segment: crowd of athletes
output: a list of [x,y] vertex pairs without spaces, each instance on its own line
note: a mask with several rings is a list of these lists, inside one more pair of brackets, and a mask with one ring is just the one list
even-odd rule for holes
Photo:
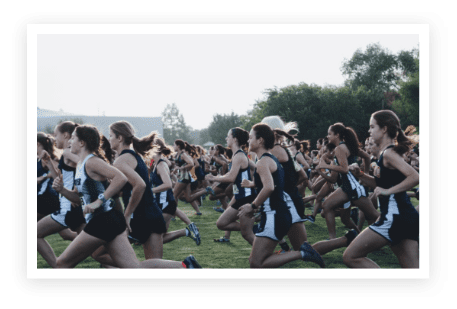
[[[419,208],[412,205],[410,198],[419,199],[419,151],[418,138],[412,125],[403,131],[398,117],[391,110],[380,110],[368,120],[370,137],[360,143],[354,130],[341,123],[331,124],[327,133],[312,146],[309,141],[296,139],[299,129],[294,122],[284,123],[279,116],[266,117],[248,131],[234,127],[227,132],[226,145],[216,145],[207,149],[178,139],[170,146],[154,132],[142,138],[136,137],[133,125],[123,120],[109,125],[109,136],[103,136],[96,127],[66,121],[57,125],[53,134],[37,133],[37,250],[52,268],[72,268],[90,256],[107,268],[204,268],[192,254],[182,261],[163,260],[163,244],[185,236],[199,246],[202,241],[199,228],[188,218],[201,215],[202,200],[208,199],[220,206],[212,208],[221,214],[215,225],[224,235],[214,241],[214,247],[230,241],[230,234],[240,232],[244,240],[252,247],[249,262],[251,268],[274,268],[299,259],[325,267],[325,253],[344,247],[343,262],[348,268],[375,268],[380,267],[367,254],[389,245],[402,268],[419,268]],[[328,229],[328,238],[309,244],[304,222],[314,223],[322,219]],[[71,244],[57,257],[45,237],[57,233]],[[178,208],[178,200],[190,204],[196,212],[188,216]],[[139,262],[131,243],[144,246],[145,260]],[[185,229],[169,231],[171,220],[182,220],[186,225]],[[347,229],[345,236],[336,237],[336,220],[340,220]]]

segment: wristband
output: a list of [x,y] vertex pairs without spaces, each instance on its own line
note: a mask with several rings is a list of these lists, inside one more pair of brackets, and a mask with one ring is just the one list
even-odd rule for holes
[[254,211],[255,210],[257,209],[254,204],[255,203],[251,203],[251,207]]

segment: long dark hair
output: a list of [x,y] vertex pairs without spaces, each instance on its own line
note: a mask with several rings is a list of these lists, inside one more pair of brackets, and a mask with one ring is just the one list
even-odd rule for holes
[[57,160],[57,150],[55,146],[55,142],[54,138],[50,135],[43,132],[37,132],[37,142],[41,144],[42,145],[44,150],[48,153],[53,160]]
[[241,128],[237,127],[231,129],[231,133],[234,139],[235,137],[238,142],[238,146],[241,147],[248,144],[249,136],[249,132]]
[[177,145],[180,150],[184,150],[188,152],[189,153],[191,157],[199,157],[197,150],[197,149],[188,143],[180,139],[176,140],[175,139],[175,144]]
[[110,128],[117,137],[120,135],[124,137],[124,144],[129,145],[133,144],[134,151],[144,157],[153,147],[155,138],[158,136],[158,133],[154,131],[148,135],[140,139],[135,136],[135,132],[133,126],[129,122],[125,121],[118,121],[110,125]]
[[289,134],[283,130],[279,129],[274,129],[273,131],[275,134],[275,139],[278,136],[283,136],[287,138],[288,140],[293,142],[294,141],[294,137]]
[[103,143],[103,137],[95,126],[89,125],[80,125],[75,128],[75,133],[78,139],[85,142],[86,148],[89,152],[93,153],[100,158],[109,163],[110,163],[110,159],[106,158],[106,153],[111,151],[109,144]]
[[59,132],[64,133],[69,133],[70,135],[71,136],[78,124],[71,121],[64,121],[56,126]]
[[[387,135],[391,138],[396,140],[396,146],[392,149],[400,155],[402,155],[407,152],[415,146],[415,142],[407,137],[404,133],[401,128],[400,120],[394,112],[390,110],[381,110],[372,114],[372,116],[376,121],[377,125],[381,128],[387,127]],[[407,132],[411,134],[416,130],[411,128]]]
[[264,142],[264,147],[268,150],[273,148],[275,143],[275,136],[274,132],[269,125],[262,123],[258,123],[253,126],[252,129],[255,133],[256,139],[263,138]]
[[308,140],[304,140],[300,141],[298,140],[294,140],[294,144],[297,150],[298,151],[303,153],[304,154],[308,153],[310,149],[309,150],[310,141]]
[[360,144],[356,133],[353,129],[349,127],[345,127],[343,123],[335,123],[334,125],[330,126],[330,130],[335,134],[338,134],[340,139],[344,141],[350,152],[350,154],[356,156],[358,153],[360,146]]

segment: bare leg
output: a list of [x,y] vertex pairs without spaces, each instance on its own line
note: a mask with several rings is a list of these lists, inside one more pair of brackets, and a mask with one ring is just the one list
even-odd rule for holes
[[151,259],[161,259],[163,256],[163,234],[160,234],[152,233],[148,239],[143,245],[145,257],[146,260]]
[[274,250],[278,242],[268,238],[264,237],[256,237],[253,244],[252,252],[250,260],[250,268],[276,268],[281,266],[289,262],[301,259],[301,255],[300,251],[289,251],[279,255],[274,254]]
[[59,232],[59,234],[62,238],[64,240],[70,240],[70,241],[74,240],[77,236],[78,235],[77,233],[72,231],[68,228],[65,229]]
[[189,218],[188,218],[186,214],[179,209],[177,207],[175,214],[177,217],[187,225],[191,224],[191,222]]
[[[163,244],[170,242],[178,238],[186,236],[186,230],[184,229],[168,232],[169,224],[172,217],[171,215],[167,213],[163,213],[164,221],[165,219],[167,229],[167,233],[163,234]],[[189,223],[190,225],[190,220]]]
[[331,189],[329,184],[327,181],[321,188],[318,193],[316,198],[312,216],[315,217],[317,216],[319,209],[321,209],[323,200],[327,195],[331,193]]
[[380,214],[376,209],[369,198],[365,197],[362,197],[357,200],[353,201],[353,204],[357,206],[363,212],[368,223],[370,225],[376,221]]
[[347,228],[352,229],[354,229],[358,232],[356,233],[360,233],[360,231],[358,227],[355,224],[350,216],[351,208],[350,206],[349,208],[340,210],[340,217],[342,222]]
[[61,255],[57,258],[56,265],[57,268],[73,268],[93,253],[97,249],[103,245],[107,243],[102,240],[92,236],[83,231],[70,243],[70,244]]
[[56,268],[56,261],[57,259],[54,252],[52,248],[49,244],[44,238],[50,235],[60,232],[66,228],[55,221],[49,215],[41,220],[37,224],[37,251],[43,258],[52,268]]
[[397,257],[401,267],[404,268],[419,268],[419,244],[416,240],[405,239],[396,245],[391,247],[392,250]]
[[339,188],[334,192],[324,201],[323,208],[325,212],[325,218],[327,226],[329,233],[329,239],[333,239],[336,238],[335,212],[334,209],[340,205],[348,201],[347,195],[343,192],[341,188]]
[[343,254],[343,261],[346,266],[350,268],[380,268],[377,264],[367,257],[367,254],[383,247],[389,243],[385,238],[373,231],[367,228],[355,238]]
[[312,245],[313,248],[321,255],[323,255],[334,250],[339,248],[346,247],[348,239],[344,236],[338,238],[329,240],[320,241]]
[[253,231],[253,226],[255,221],[255,217],[249,217],[245,215],[240,217],[240,230],[243,238],[252,246],[256,237]]
[[295,251],[299,251],[300,247],[307,239],[306,229],[304,224],[302,223],[304,222],[299,222],[292,224],[292,225],[289,230],[288,235],[290,242],[292,246]]
[[109,266],[113,267],[117,267],[114,261],[109,254],[107,249],[105,246],[101,246],[93,252],[91,256],[92,256],[92,258],[98,262],[104,267]]

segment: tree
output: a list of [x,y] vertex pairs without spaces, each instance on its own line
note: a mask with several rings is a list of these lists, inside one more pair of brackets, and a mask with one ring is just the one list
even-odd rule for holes
[[191,128],[186,125],[183,115],[181,115],[175,103],[168,104],[162,113],[163,131],[164,138],[167,144],[172,145],[176,139],[181,139],[190,143],[191,143],[192,136],[190,134]]
[[227,134],[230,129],[236,127],[241,127],[242,123],[239,115],[232,113],[229,115],[225,115],[217,114],[213,115],[213,119],[208,128],[208,134],[212,142],[216,144],[220,144],[226,147],[226,140]]
[[384,48],[378,43],[368,45],[364,53],[360,48],[354,53],[351,59],[344,61],[341,69],[344,75],[349,76],[344,84],[355,90],[360,86],[364,86],[379,98],[381,104],[378,109],[384,109],[389,99],[392,95],[392,91],[397,92],[400,88],[399,84],[406,75],[418,71],[418,67],[414,61],[414,58],[417,53],[417,48],[410,51],[401,51],[396,55],[392,54],[389,50]]
[[[403,128],[404,129],[409,125],[419,126],[419,70],[413,73],[408,75],[408,80],[400,83],[399,97],[393,103],[392,107],[399,117]],[[419,59],[416,59],[417,66],[419,66]]]

